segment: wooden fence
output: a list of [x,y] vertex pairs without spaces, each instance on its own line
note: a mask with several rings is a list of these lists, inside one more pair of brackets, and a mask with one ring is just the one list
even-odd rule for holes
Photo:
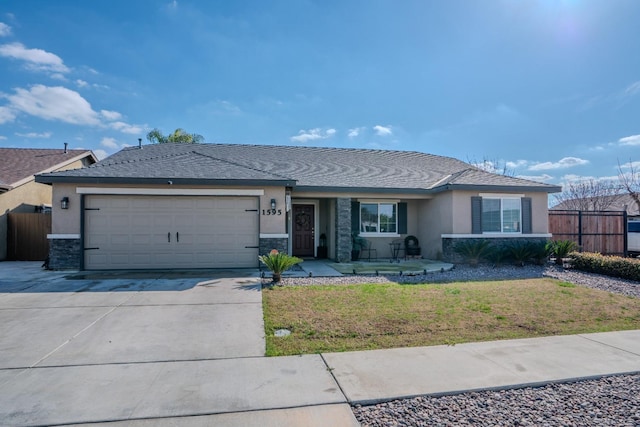
[[51,215],[44,213],[8,213],[7,255],[9,260],[28,261],[40,261],[44,260],[48,257],[49,245],[47,234],[51,234]]
[[627,256],[627,213],[623,211],[587,211],[565,210],[549,210],[549,232],[553,235],[552,240],[571,240],[577,243],[584,252],[595,252],[608,255],[614,255]]

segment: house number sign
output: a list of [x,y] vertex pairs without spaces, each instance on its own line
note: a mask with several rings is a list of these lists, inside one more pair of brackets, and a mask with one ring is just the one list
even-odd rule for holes
[[262,215],[282,215],[282,210],[280,209],[263,209],[262,211]]

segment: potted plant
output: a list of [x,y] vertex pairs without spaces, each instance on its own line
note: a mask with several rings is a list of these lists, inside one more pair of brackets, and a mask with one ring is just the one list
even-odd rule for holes
[[361,250],[367,245],[367,240],[359,236],[359,234],[354,232],[352,235],[352,246],[351,257],[352,261],[356,261],[359,259]]
[[297,257],[291,256],[285,253],[281,253],[274,249],[267,255],[263,255],[258,257],[261,262],[272,272],[272,279],[274,283],[280,282],[282,273],[297,264],[303,262],[303,260]]

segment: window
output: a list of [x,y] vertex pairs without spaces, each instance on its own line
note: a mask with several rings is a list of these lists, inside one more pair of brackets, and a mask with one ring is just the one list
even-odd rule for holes
[[360,233],[384,233],[397,234],[397,203],[360,203]]
[[521,198],[488,198],[482,197],[482,232],[505,233],[521,233]]

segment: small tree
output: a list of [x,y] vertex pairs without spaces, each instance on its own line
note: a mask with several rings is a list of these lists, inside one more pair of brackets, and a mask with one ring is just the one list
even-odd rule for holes
[[[638,163],[630,160],[628,164],[622,166],[618,160],[618,176],[620,184],[624,191],[629,194],[636,204],[640,212],[640,170],[637,169]],[[623,168],[628,168],[627,172],[623,171]]]
[[602,211],[606,210],[616,203],[621,195],[622,188],[619,183],[611,180],[601,180],[589,179],[570,182],[563,186],[563,192],[553,196],[557,203],[562,205],[562,209],[588,211]]
[[147,138],[150,142],[155,143],[199,143],[204,142],[204,137],[201,135],[193,133],[191,134],[186,132],[180,128],[177,129],[172,133],[168,135],[164,135],[159,129],[155,128],[147,134]]
[[466,162],[472,165],[479,169],[492,173],[511,177],[515,176],[515,170],[507,165],[507,162],[497,159],[491,159],[486,156],[481,160],[473,159],[468,158]]

